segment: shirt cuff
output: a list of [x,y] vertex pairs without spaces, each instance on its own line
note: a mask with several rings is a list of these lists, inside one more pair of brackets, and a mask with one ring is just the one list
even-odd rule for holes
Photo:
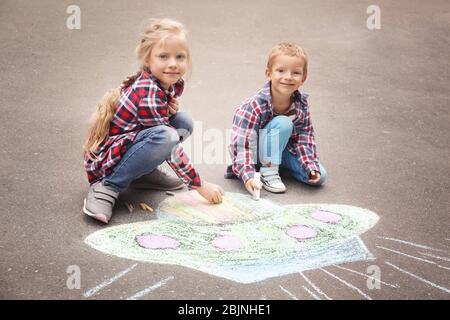
[[245,184],[248,180],[253,178],[255,173],[255,169],[253,168],[244,168],[241,174],[241,178]]
[[309,174],[308,175],[313,171],[316,171],[320,173],[320,169],[318,164],[317,163],[311,162],[312,163],[308,163],[304,165],[304,167],[305,171]]
[[198,176],[195,177],[195,178],[191,180],[188,184],[188,188],[189,190],[193,190],[197,189],[202,186],[202,182],[200,177]]

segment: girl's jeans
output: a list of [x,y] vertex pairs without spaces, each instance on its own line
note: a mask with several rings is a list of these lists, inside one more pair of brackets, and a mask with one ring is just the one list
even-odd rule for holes
[[170,118],[170,123],[173,128],[163,125],[156,126],[145,129],[139,132],[132,144],[115,167],[110,175],[104,178],[103,184],[114,188],[120,191],[126,189],[131,182],[145,174],[150,173],[171,156],[171,152],[176,145],[190,136],[193,130],[193,120],[184,112],[178,112]]
[[[282,173],[286,173],[294,178],[298,181],[308,184],[313,185],[308,182],[310,176],[300,164],[296,157],[290,153],[286,147],[293,130],[293,122],[286,116],[275,116],[260,132],[259,137],[258,159],[263,164],[267,164],[270,162],[274,165],[280,165],[280,169]],[[319,162],[320,174],[320,181],[314,185],[321,185],[325,182],[327,175],[326,171],[322,164]]]

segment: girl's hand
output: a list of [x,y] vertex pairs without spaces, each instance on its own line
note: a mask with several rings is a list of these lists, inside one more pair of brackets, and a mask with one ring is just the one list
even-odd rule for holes
[[312,184],[317,184],[320,180],[320,172],[316,171],[312,171],[310,174],[308,182]]
[[212,203],[217,204],[222,202],[222,197],[224,193],[223,189],[219,186],[215,184],[206,182],[207,181],[203,180],[202,185],[202,186],[197,189],[197,191],[201,196],[207,200]]
[[244,185],[248,192],[253,196],[255,196],[255,192],[258,190],[261,190],[262,186],[262,184],[260,180],[258,179],[252,178],[248,180],[247,181]]
[[169,112],[170,116],[171,116],[177,113],[179,109],[179,104],[177,100],[178,99],[172,98],[168,104]]

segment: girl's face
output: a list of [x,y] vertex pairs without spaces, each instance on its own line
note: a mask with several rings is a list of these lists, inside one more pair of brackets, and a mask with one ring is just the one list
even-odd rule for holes
[[271,81],[271,88],[273,93],[283,96],[289,97],[302,85],[306,78],[304,71],[304,60],[299,57],[283,55],[276,56],[270,69],[266,68],[266,79]]
[[160,41],[153,48],[149,59],[145,62],[145,66],[149,68],[152,74],[159,80],[161,85],[166,89],[167,89],[174,84],[185,74],[188,67],[188,49],[185,37],[181,34],[178,34],[167,37],[164,42]]

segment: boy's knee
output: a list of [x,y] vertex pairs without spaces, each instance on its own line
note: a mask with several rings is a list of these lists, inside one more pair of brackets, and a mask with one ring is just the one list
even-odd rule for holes
[[292,132],[294,126],[292,121],[289,117],[282,115],[278,116],[277,116],[272,120],[274,128],[276,128],[282,131]]
[[325,168],[321,165],[320,166],[320,179],[318,183],[316,185],[320,186],[324,184],[327,178],[327,172]]

